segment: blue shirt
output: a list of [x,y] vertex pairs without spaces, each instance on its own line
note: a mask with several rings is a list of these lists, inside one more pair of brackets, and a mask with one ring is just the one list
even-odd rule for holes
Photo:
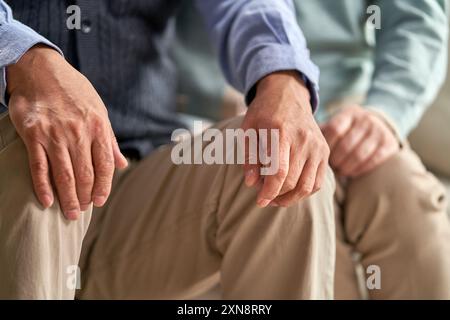
[[[169,75],[157,76],[158,70],[170,69],[166,40],[171,32],[157,32],[161,29],[169,31],[172,9],[178,1],[153,1],[131,0],[126,5],[121,1],[91,1],[81,0],[76,2],[81,8],[81,13],[91,18],[93,32],[76,31],[78,49],[74,50],[65,47],[61,50],[68,58],[76,50],[79,58],[69,61],[91,80],[107,106],[112,124],[122,148],[138,139],[157,139],[170,133],[161,128],[167,120],[163,110],[139,114],[146,109],[157,108],[156,104],[165,106],[171,104],[172,91],[165,89],[176,84],[168,80]],[[319,74],[316,66],[311,62],[305,39],[296,21],[295,9],[291,0],[196,0],[197,5],[204,18],[212,40],[217,50],[224,75],[231,84],[246,95],[249,102],[253,97],[255,84],[263,77],[276,71],[289,70],[298,70],[306,81],[311,93],[313,109],[317,106],[318,78]],[[0,102],[5,104],[6,77],[5,72],[7,66],[16,63],[27,50],[37,43],[43,43],[58,49],[64,45],[67,14],[53,2],[46,0],[39,1],[39,6],[31,6],[30,1],[18,0],[10,3],[24,22],[41,32],[45,37],[13,18],[12,11],[4,1],[0,0]],[[141,148],[140,153],[147,153],[158,144],[153,142]],[[149,48],[140,43],[144,36],[153,44]],[[150,130],[146,117],[154,122],[156,129]],[[159,100],[150,100],[145,97],[159,94]],[[139,26],[153,23],[149,30]],[[113,87],[121,78],[128,80]],[[127,85],[132,86],[136,81],[140,84],[127,89]],[[115,99],[120,95],[125,95],[125,99]],[[145,64],[152,59],[157,62],[151,64]],[[134,19],[133,23],[125,24],[129,19]],[[128,48],[129,52],[117,53]],[[24,10],[36,10],[25,14]],[[48,10],[42,9],[45,5],[49,5]],[[131,92],[128,97],[123,91]],[[36,20],[26,20],[36,16]],[[129,18],[118,20],[122,16]],[[148,75],[139,74],[148,71]],[[49,11],[53,12],[50,20]],[[135,111],[136,117],[130,116]]]

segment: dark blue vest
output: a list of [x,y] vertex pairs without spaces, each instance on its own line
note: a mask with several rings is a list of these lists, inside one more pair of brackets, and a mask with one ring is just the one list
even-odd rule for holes
[[[182,126],[177,119],[175,112],[176,75],[174,66],[169,56],[169,51],[174,35],[174,15],[179,1],[175,0],[80,0],[76,1],[54,0],[10,0],[6,2],[12,7],[15,18],[37,31],[61,48],[67,60],[90,80],[102,98],[108,109],[111,122],[122,150],[131,157],[143,157],[156,147],[169,141],[171,133],[174,129]],[[66,11],[70,4],[77,4],[81,9],[81,28],[77,30],[68,30],[66,23],[69,15]]]

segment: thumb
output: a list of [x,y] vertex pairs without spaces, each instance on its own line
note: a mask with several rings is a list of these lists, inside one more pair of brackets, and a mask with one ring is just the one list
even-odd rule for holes
[[112,136],[112,140],[113,154],[116,168],[120,169],[124,169],[125,168],[128,166],[128,162],[124,155],[121,152],[118,144],[116,139],[114,135]]

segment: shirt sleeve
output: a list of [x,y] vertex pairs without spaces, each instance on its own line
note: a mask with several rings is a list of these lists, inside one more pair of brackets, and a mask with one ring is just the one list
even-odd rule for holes
[[6,69],[7,66],[15,63],[32,47],[37,44],[41,43],[52,47],[62,54],[62,53],[56,46],[46,39],[30,28],[13,19],[12,11],[8,5],[2,0],[0,0],[0,103],[6,106]]
[[197,5],[205,20],[215,47],[219,53],[220,63],[226,79],[237,89],[245,94],[249,103],[253,98],[255,85],[260,79],[269,74],[278,71],[297,70],[305,81],[311,93],[311,103],[314,110],[318,104],[318,86],[319,72],[317,67],[312,63],[305,39],[296,21],[295,8],[291,0],[197,0]]
[[381,20],[380,29],[376,31],[375,70],[366,101],[366,105],[384,114],[394,125],[401,139],[405,139],[409,133],[417,124],[426,109],[433,101],[445,78],[447,58],[448,24],[447,16],[448,10],[448,0],[430,0],[416,1],[394,0],[378,0],[372,2],[380,8]]

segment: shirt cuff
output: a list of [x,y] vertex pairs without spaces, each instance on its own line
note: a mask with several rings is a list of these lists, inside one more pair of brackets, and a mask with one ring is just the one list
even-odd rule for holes
[[366,106],[365,108],[381,119],[389,128],[396,138],[399,143],[400,148],[404,148],[403,147],[405,143],[405,139],[402,136],[393,119],[385,112],[379,108],[370,106]]
[[256,92],[256,85],[259,80],[272,73],[279,71],[286,71],[297,70],[300,74],[310,92],[311,100],[311,105],[314,112],[319,104],[319,69],[311,61],[307,52],[300,53],[291,46],[279,44],[272,44],[258,51],[252,58],[247,70],[245,82],[246,103],[249,104],[254,99]]
[[6,78],[6,67],[19,61],[22,56],[31,48],[37,44],[44,44],[58,51],[62,56],[63,54],[59,48],[48,40],[30,28],[17,21],[13,20],[11,22],[0,24],[0,103],[6,106],[6,89],[7,85]]

